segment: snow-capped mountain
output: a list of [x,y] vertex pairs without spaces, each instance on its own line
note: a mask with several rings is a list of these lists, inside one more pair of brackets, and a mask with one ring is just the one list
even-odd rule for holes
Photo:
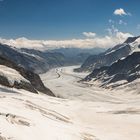
[[[7,87],[12,88],[22,89],[35,93],[41,92],[46,94],[49,95],[54,96],[54,95],[49,89],[45,87],[40,78],[38,74],[37,74],[32,71],[30,71],[21,66],[14,62],[12,61],[14,60],[7,57],[1,53],[0,56],[0,84]],[[18,54],[19,53],[15,54],[18,55]],[[7,53],[9,52],[4,52]]]
[[[38,74],[43,73],[53,68],[59,67],[61,66],[74,65],[83,63],[83,61],[91,54],[87,52],[95,52],[91,48],[91,50],[75,49],[64,49],[46,50],[28,49],[27,47],[23,48],[21,48],[10,46],[4,44],[0,44],[0,54],[5,57],[8,58],[17,64],[25,68],[26,69],[33,71]],[[95,53],[97,54],[98,50]]]
[[62,66],[63,63],[65,58],[64,58],[63,54],[54,52],[55,53],[43,52],[37,50],[23,49],[14,48],[14,47],[2,44],[0,44],[0,55],[1,55],[6,58],[7,58],[12,61],[24,68],[28,70],[33,71],[36,73],[42,73],[47,71],[51,68],[58,67],[58,66]]
[[79,69],[76,69],[76,71],[91,71],[97,68],[99,68],[103,66],[109,66],[115,62],[120,59],[123,59],[134,52],[136,52],[140,51],[140,36],[136,37],[129,37],[124,43],[116,45],[116,46],[110,49],[109,49],[103,53],[102,53],[98,55],[93,55],[89,56]]
[[107,88],[113,88],[127,84],[132,82],[140,78],[140,52],[134,52],[125,58],[121,60],[121,59],[114,63],[110,66],[104,66],[98,69],[94,69],[92,73],[85,78],[84,81],[90,81],[94,83],[98,83],[99,85],[99,86]]
[[40,78],[39,75],[38,75],[33,72],[27,70],[17,65],[11,61],[7,59],[0,56],[0,84],[11,88],[14,88],[27,90],[34,93],[38,93],[38,91],[46,94],[49,95],[53,96],[53,94],[49,89],[45,87]]

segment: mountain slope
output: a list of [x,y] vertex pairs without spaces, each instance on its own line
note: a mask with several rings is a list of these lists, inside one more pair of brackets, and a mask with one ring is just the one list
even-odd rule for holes
[[33,57],[38,58],[39,61],[43,62],[44,72],[45,72],[52,68],[59,67],[65,65],[66,61],[66,59],[64,55],[60,52],[55,52],[45,51],[33,50],[35,49],[20,48],[22,49],[17,49],[18,51],[19,52],[25,55],[27,55]]
[[105,51],[105,49],[101,48],[93,48],[89,49],[91,48],[84,49],[86,48],[75,48],[69,47],[71,48],[60,48],[51,50],[51,52],[57,52],[61,53],[65,56],[67,63],[68,64],[72,65],[79,64],[83,63],[91,54],[98,54]]
[[3,57],[8,58],[17,64],[26,69],[34,72],[40,74],[46,72],[51,69],[54,68],[64,66],[80,64],[84,62],[90,54],[96,54],[103,51],[103,49],[98,49],[96,48],[92,49],[88,49],[70,48],[64,48],[49,50],[42,50],[42,51],[34,49],[29,49],[25,47],[26,48],[18,48],[11,46],[6,45],[4,44],[0,44],[0,53]]
[[54,96],[54,95],[49,89],[45,87],[40,78],[39,75],[34,73],[34,72],[27,70],[24,68],[18,65],[7,58],[3,58],[0,54],[0,69],[1,67],[0,74],[0,84],[8,87],[13,88],[23,89],[36,93],[38,93],[38,91],[44,93],[48,95]]
[[140,51],[140,38],[139,36],[137,37],[129,37],[124,43],[116,45],[116,46],[110,49],[109,49],[103,53],[102,53],[98,55],[93,55],[89,56],[79,69],[76,69],[76,71],[91,71],[95,69],[99,68],[103,66],[108,66],[112,64],[116,61],[122,58],[124,58],[133,53],[134,52]]
[[125,58],[114,63],[110,66],[105,66],[98,69],[94,69],[93,72],[84,79],[86,81],[93,81],[93,84],[96,80],[97,81],[100,83],[100,86],[107,87],[113,87],[120,86],[120,85],[129,83],[139,78],[140,78],[140,52],[134,52],[134,53]]
[[35,50],[23,49],[18,49],[7,45],[1,44],[0,45],[0,55],[5,58],[7,58],[12,61],[24,68],[28,70],[32,71],[36,73],[42,73],[47,71],[51,68],[57,67],[62,65],[65,58],[64,57],[61,53],[53,53],[43,52]]

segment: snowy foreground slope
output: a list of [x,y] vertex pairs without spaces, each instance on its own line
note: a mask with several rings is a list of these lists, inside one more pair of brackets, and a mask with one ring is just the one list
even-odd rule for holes
[[139,140],[140,136],[139,129],[140,131],[140,95],[127,92],[127,93],[120,89],[117,90],[120,92],[103,89],[96,87],[97,86],[92,87],[88,84],[82,84],[76,82],[85,76],[85,73],[79,73],[77,74],[72,72],[73,67],[66,67],[64,68],[54,69],[45,74],[41,75],[42,79],[47,86],[58,96],[65,98],[65,99],[58,98],[54,98],[46,95],[39,94],[39,95],[31,93],[27,91],[7,88],[0,86],[0,140]]
[[8,140],[6,139],[15,140],[71,140],[90,139],[94,139],[94,136],[90,134],[88,128],[87,128],[79,122],[74,121],[75,115],[77,114],[73,113],[78,111],[71,106],[75,106],[78,102],[54,98],[47,96],[42,95],[38,95],[23,91],[15,90],[16,89],[10,90],[3,87],[0,87],[1,92],[0,93],[0,140]]

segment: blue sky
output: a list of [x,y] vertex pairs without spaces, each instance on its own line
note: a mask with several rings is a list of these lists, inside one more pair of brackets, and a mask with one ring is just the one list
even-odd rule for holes
[[[0,37],[7,38],[13,38],[26,37],[30,39],[53,39],[58,40],[62,39],[83,38],[83,32],[93,32],[100,36],[107,35],[107,29],[113,25],[122,32],[128,32],[135,35],[139,35],[140,29],[140,17],[139,19],[140,9],[139,10],[140,1],[138,0],[97,0],[1,0],[0,5]],[[113,14],[114,10],[121,8],[129,15],[117,15]],[[123,21],[119,25],[120,20]]]

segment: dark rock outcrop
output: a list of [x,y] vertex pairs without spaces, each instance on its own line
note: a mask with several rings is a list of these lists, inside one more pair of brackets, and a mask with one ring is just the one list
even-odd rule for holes
[[0,84],[7,87],[12,88],[23,89],[34,93],[38,93],[32,85],[31,83],[23,81],[17,82],[16,80],[13,84],[9,83],[9,82],[7,78],[7,77],[0,75]]
[[140,37],[140,36],[136,36],[138,37],[128,37],[126,41],[123,43],[132,43],[133,42]]

